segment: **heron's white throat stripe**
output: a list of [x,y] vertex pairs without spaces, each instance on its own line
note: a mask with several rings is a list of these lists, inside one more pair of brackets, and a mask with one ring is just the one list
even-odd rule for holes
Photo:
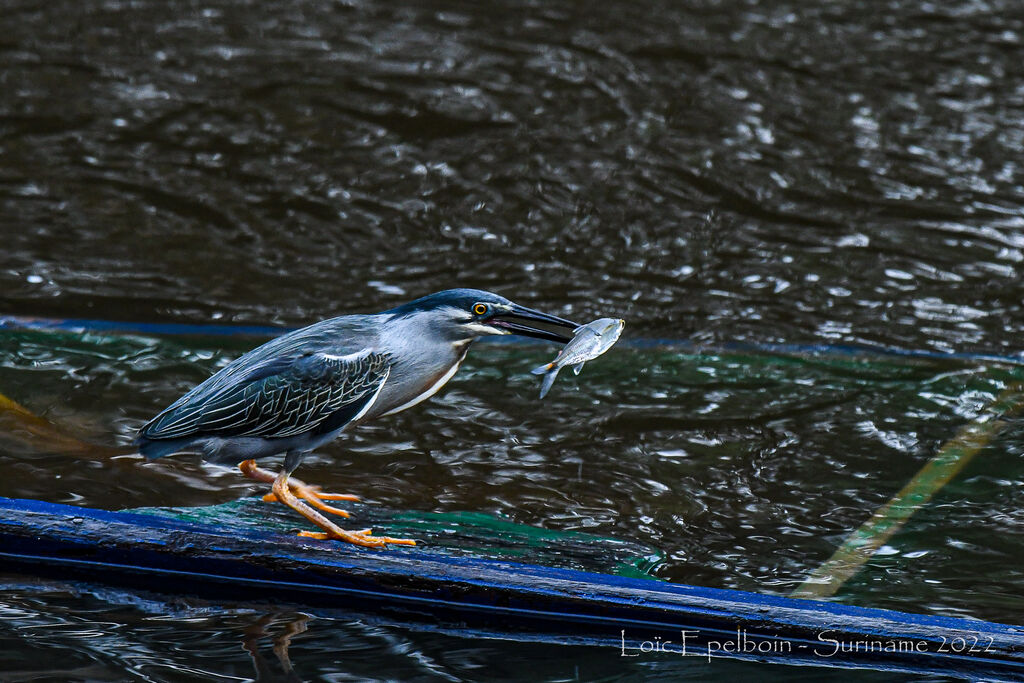
[[376,390],[371,398],[350,422],[354,422],[363,417],[376,401],[380,394],[390,374],[391,368],[388,366]]

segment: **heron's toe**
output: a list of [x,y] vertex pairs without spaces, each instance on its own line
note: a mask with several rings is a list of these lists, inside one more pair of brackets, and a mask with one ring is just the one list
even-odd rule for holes
[[307,484],[297,479],[291,478],[288,483],[292,491],[299,497],[308,501],[312,499],[321,500],[358,502],[360,500],[359,496],[350,494],[330,493],[323,492],[321,486]]
[[349,494],[327,493],[320,492],[318,487],[313,494],[320,500],[359,502],[360,497],[355,495]]
[[395,545],[416,546],[416,541],[409,539],[404,539],[373,535],[371,528],[355,531],[347,531],[340,535],[328,532],[299,531],[299,536],[321,540],[339,540],[370,548],[383,548],[390,544]]
[[[358,496],[346,494],[323,493],[319,491],[319,487],[311,486],[295,480],[289,480],[289,487],[296,496],[319,510],[347,518],[351,515],[346,511],[326,504],[321,501],[328,500],[359,501]],[[262,497],[264,502],[275,502],[279,500],[276,494],[272,492]]]

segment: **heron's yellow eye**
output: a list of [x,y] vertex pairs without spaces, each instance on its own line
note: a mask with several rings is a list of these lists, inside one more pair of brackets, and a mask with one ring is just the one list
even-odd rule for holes
[[485,315],[488,311],[488,305],[481,303],[476,303],[472,309],[473,313],[480,316]]

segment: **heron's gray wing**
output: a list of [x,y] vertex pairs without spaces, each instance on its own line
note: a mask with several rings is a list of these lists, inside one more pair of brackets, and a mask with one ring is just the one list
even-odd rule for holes
[[339,428],[362,414],[376,398],[390,372],[390,362],[384,354],[370,352],[341,356],[318,352],[256,364],[249,372],[228,383],[212,378],[181,398],[143,428],[142,435],[149,439],[174,439],[204,435],[217,436],[256,436],[268,438],[286,437],[314,431],[321,433]]

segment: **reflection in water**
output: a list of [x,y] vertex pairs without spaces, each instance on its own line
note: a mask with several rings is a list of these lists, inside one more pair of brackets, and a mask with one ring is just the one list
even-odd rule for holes
[[[246,630],[243,647],[251,655],[256,672],[256,681],[269,683],[273,681],[293,682],[302,680],[293,669],[288,649],[294,636],[305,633],[311,616],[301,613],[263,614],[256,623]],[[275,673],[259,650],[260,641],[272,636],[273,652],[282,670],[281,674]],[[276,635],[270,636],[269,626],[281,631]]]
[[[247,680],[267,681],[370,680],[435,681],[489,680],[650,681],[652,669],[660,680],[701,681],[713,676],[751,676],[764,681],[790,681],[802,672],[809,680],[819,680],[829,672],[814,668],[764,667],[758,663],[718,660],[709,665],[704,657],[663,656],[644,661],[623,661],[618,647],[601,648],[552,641],[541,635],[529,643],[502,639],[501,634],[434,627],[418,618],[410,626],[401,614],[329,613],[312,616],[284,609],[207,603],[87,586],[0,576],[0,649],[7,654],[3,680],[172,681]],[[844,672],[851,680],[884,681],[902,680],[891,673]],[[266,637],[272,641],[275,657],[264,655]]]

